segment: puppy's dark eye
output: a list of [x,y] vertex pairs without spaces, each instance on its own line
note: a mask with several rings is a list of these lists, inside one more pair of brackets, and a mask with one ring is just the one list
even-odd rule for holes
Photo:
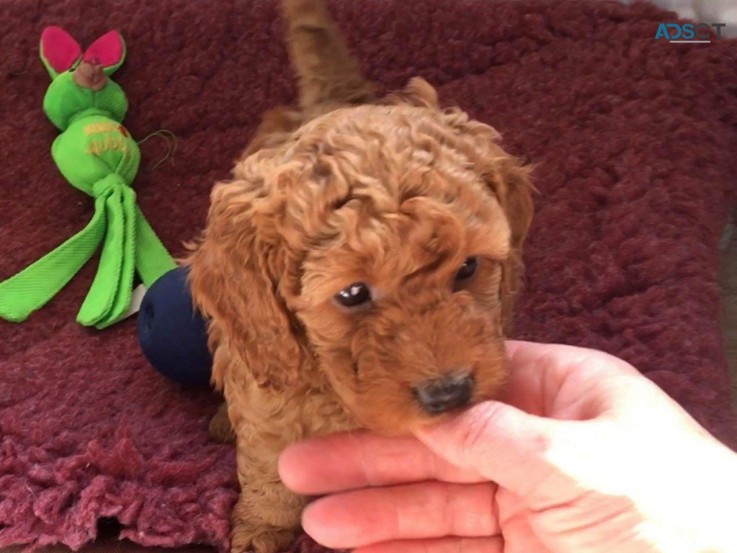
[[335,301],[342,306],[347,307],[356,307],[371,301],[371,293],[369,287],[365,284],[361,282],[356,282],[338,292],[334,297]]
[[473,276],[477,268],[478,262],[476,257],[468,257],[461,266],[454,277],[456,282],[465,280]]

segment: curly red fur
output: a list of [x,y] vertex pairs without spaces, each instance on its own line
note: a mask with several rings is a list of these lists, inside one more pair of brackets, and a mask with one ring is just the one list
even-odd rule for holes
[[[413,398],[413,386],[462,368],[470,372],[475,384],[471,402],[494,397],[504,380],[503,331],[520,278],[520,252],[532,213],[527,168],[502,150],[497,132],[456,109],[440,110],[434,89],[422,79],[413,79],[404,90],[375,100],[372,86],[363,80],[320,0],[285,0],[291,58],[300,78],[300,107],[272,111],[234,169],[232,180],[215,185],[205,232],[189,258],[192,292],[198,306],[210,319],[210,345],[214,352],[213,383],[224,392],[228,415],[237,439],[237,458],[241,495],[233,515],[232,550],[270,553],[288,544],[298,526],[304,499],[291,494],[280,484],[275,466],[279,452],[289,443],[313,435],[361,427],[392,435],[431,419]],[[347,310],[333,302],[336,292],[355,282],[369,283],[374,296],[369,309]],[[470,255],[479,259],[475,276],[454,288],[454,274]],[[222,419],[212,426],[223,434]]]

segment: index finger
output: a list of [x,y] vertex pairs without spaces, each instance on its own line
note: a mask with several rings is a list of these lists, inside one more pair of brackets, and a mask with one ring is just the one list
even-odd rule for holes
[[430,480],[437,480],[452,483],[472,483],[484,481],[476,472],[460,469],[440,458],[414,437],[388,438],[374,435],[367,432],[352,432],[318,438],[290,445],[279,457],[278,470],[282,482],[294,492],[305,495],[319,495],[340,491],[376,486],[382,486]]

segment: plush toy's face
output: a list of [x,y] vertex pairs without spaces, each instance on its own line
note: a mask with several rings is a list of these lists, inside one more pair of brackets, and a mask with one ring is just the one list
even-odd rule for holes
[[66,130],[75,117],[91,109],[96,109],[115,121],[122,122],[128,107],[126,97],[120,86],[103,75],[103,87],[97,90],[80,85],[75,78],[79,70],[89,67],[101,74],[99,66],[85,66],[83,61],[74,71],[69,71],[59,75],[50,85],[44,98],[44,111],[55,126],[61,130]]
[[127,110],[127,100],[122,89],[108,78],[124,62],[125,52],[125,44],[120,34],[113,30],[99,38],[83,53],[77,42],[65,31],[57,27],[47,27],[42,34],[40,48],[41,58],[52,80],[44,99],[44,111],[55,126],[61,130],[67,129],[73,118],[86,110],[95,109],[117,121],[122,121]]
[[517,277],[518,251],[530,220],[531,207],[525,170],[497,145],[494,129],[467,119],[466,115],[410,106],[364,106],[338,110],[306,124],[286,146],[262,150],[236,166],[234,181],[215,187],[205,239],[191,261],[193,296],[226,336],[228,346],[262,385],[284,389],[317,366],[346,407],[362,425],[384,433],[397,433],[442,414],[493,396],[505,379],[503,325],[508,316]]

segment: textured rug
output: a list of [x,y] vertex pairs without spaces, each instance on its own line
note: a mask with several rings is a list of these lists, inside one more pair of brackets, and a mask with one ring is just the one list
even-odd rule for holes
[[[370,78],[395,88],[417,73],[437,85],[445,104],[458,104],[502,131],[509,149],[536,163],[537,213],[526,254],[529,275],[516,326],[517,337],[597,347],[626,358],[659,384],[720,438],[732,444],[737,436],[729,406],[728,379],[718,331],[717,241],[733,200],[737,165],[737,44],[680,45],[654,40],[657,24],[670,16],[650,6],[570,1],[392,0],[369,2],[337,1],[331,6]],[[143,211],[174,254],[203,224],[211,183],[227,175],[232,161],[253,132],[261,111],[292,98],[293,89],[274,1],[252,0],[133,2],[129,0],[0,0],[0,279],[8,277],[83,227],[92,214],[91,202],[64,182],[50,158],[49,148],[57,133],[40,110],[48,79],[36,50],[41,29],[50,24],[65,26],[84,46],[110,28],[120,29],[128,42],[128,61],[115,77],[132,101],[126,125],[138,139],[168,128],[179,140],[172,160],[157,164],[167,154],[168,144],[156,135],[142,144],[144,161],[135,185]],[[207,422],[218,401],[208,390],[183,390],[154,373],[138,352],[132,319],[102,332],[83,329],[73,321],[95,268],[90,263],[53,302],[21,326],[0,322],[0,545],[64,543],[76,549],[96,537],[98,519],[118,519],[124,537],[144,545],[227,544],[227,513],[236,496],[232,449],[207,442]],[[303,537],[294,550],[313,550],[317,547]]]

